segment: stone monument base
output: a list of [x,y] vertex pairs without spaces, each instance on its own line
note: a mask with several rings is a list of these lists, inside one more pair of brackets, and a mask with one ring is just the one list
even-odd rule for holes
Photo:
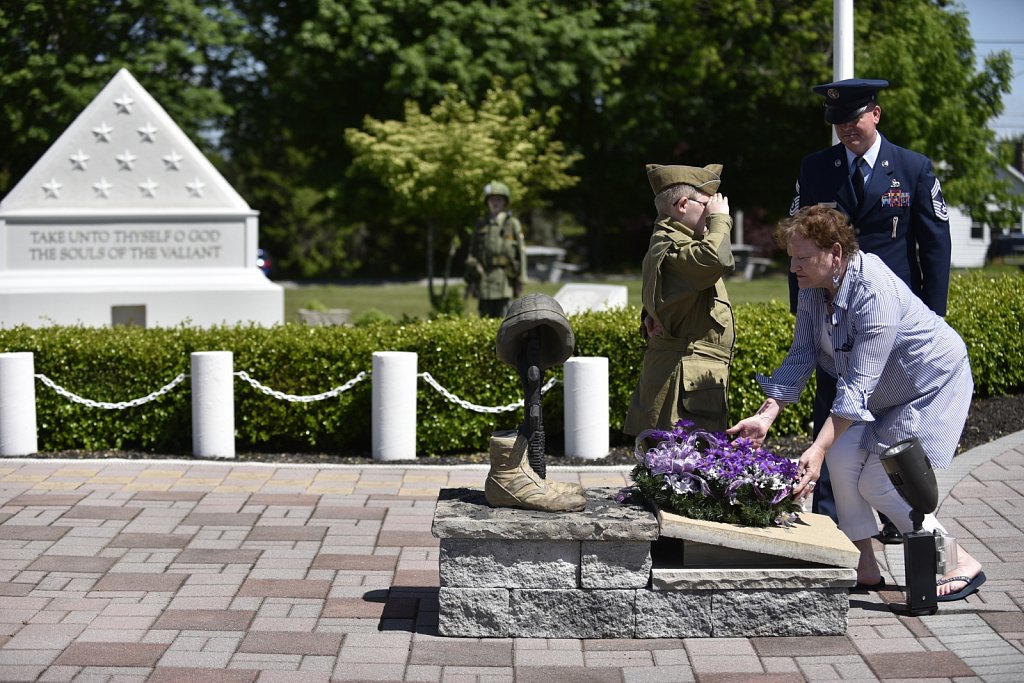
[[0,272],[0,317],[6,325],[26,325],[30,327],[43,327],[53,325],[82,325],[96,327],[127,325],[142,327],[172,327],[183,322],[199,327],[252,323],[267,326],[283,323],[284,297],[282,286],[270,281],[255,267],[249,268],[139,270],[131,272],[77,272],[73,275],[61,273]]
[[[856,583],[855,570],[849,566],[853,547],[835,527],[813,518],[808,529],[746,529],[724,524],[721,534],[713,535],[707,522],[700,522],[701,542],[662,539],[664,520],[642,506],[615,502],[616,488],[587,489],[587,508],[581,512],[556,514],[508,508],[489,508],[481,490],[461,488],[441,490],[433,522],[432,533],[440,539],[439,633],[448,636],[471,637],[603,638],[722,637],[837,635],[847,632],[848,589]],[[761,551],[771,551],[776,543],[765,541],[775,535],[792,556],[800,552],[801,543],[824,544],[829,549],[815,562],[741,548],[708,554],[717,537],[731,543],[735,532],[753,532]],[[713,556],[714,566],[696,566]],[[762,556],[775,558],[762,567]],[[679,523],[674,520],[668,525],[678,531]],[[822,564],[831,559],[843,566]]]

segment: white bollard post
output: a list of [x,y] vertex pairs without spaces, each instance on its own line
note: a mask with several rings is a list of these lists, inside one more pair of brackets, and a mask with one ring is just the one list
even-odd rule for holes
[[213,351],[209,352],[193,352],[191,356],[193,454],[198,457],[235,458],[233,367],[233,354],[229,351]]
[[564,362],[565,406],[565,456],[587,459],[596,459],[606,457],[610,451],[609,428],[609,396],[608,359],[604,357],[573,357]]
[[409,460],[416,458],[416,426],[417,354],[413,352],[387,352],[373,352],[372,363],[372,456],[375,461]]
[[31,352],[0,353],[0,456],[21,456],[35,454],[38,449],[35,393],[34,358]]

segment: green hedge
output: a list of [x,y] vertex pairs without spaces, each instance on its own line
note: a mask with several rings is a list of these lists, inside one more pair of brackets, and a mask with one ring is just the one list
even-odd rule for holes
[[[36,371],[70,391],[95,401],[123,402],[150,394],[182,373],[189,374],[191,352],[231,350],[235,367],[270,388],[292,395],[315,395],[347,382],[361,371],[371,372],[374,350],[417,351],[419,372],[427,372],[456,396],[480,406],[508,405],[522,397],[517,374],[495,358],[494,345],[499,322],[474,318],[443,318],[405,324],[378,323],[362,327],[313,327],[291,324],[270,328],[248,326],[199,329],[187,327],[165,329],[61,327],[0,329],[0,351],[33,351]],[[241,451],[366,454],[371,446],[371,381],[369,377],[338,397],[318,402],[292,403],[269,397],[238,378],[235,383],[237,448]],[[41,383],[36,384],[39,443],[40,451],[130,449],[169,453],[191,452],[191,392],[187,380],[153,402],[123,410],[94,409],[69,401]],[[965,274],[952,278],[948,319],[968,343],[978,396],[1008,394],[1024,390],[1024,276]],[[620,431],[642,360],[643,344],[638,335],[638,309],[631,308],[572,316],[577,356],[609,357],[610,424],[613,445],[626,443]],[[736,307],[738,339],[730,389],[731,418],[735,421],[755,411],[763,399],[753,374],[776,368],[788,349],[794,320],[786,304],[777,302]],[[417,449],[424,455],[483,449],[492,430],[515,428],[522,412],[478,413],[456,406],[420,379],[417,409]],[[556,452],[562,442],[563,391],[559,384],[544,397],[544,415],[550,450]],[[785,410],[773,430],[777,435],[803,433],[810,419],[812,392],[809,385],[800,403]],[[560,367],[546,375],[561,378]]]
[[975,395],[992,396],[1020,393],[1024,388],[1024,274],[992,276],[977,272],[969,272],[952,278],[951,282],[947,320],[959,333],[967,345],[975,384]]

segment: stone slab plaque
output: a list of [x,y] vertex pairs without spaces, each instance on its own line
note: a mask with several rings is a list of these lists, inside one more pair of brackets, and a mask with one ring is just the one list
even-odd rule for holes
[[660,510],[657,514],[663,536],[739,550],[783,557],[835,567],[856,568],[860,552],[828,516],[809,513],[800,513],[798,521],[787,527],[758,528],[696,520]]
[[764,553],[741,550],[734,548],[691,541],[681,541],[681,566],[688,567],[718,567],[722,566],[737,567],[790,567],[813,564],[788,557]]

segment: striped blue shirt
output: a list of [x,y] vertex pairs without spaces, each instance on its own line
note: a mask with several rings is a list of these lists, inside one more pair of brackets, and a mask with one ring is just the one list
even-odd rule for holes
[[[857,253],[852,257],[834,303],[833,313],[829,313],[824,289],[800,289],[793,344],[782,365],[768,377],[758,374],[757,380],[767,396],[786,402],[796,402],[817,363],[837,378],[837,394],[831,413],[839,417],[868,424],[861,447],[879,453],[889,446],[911,436],[919,436],[935,467],[948,466],[958,441],[963,424],[950,424],[962,410],[965,419],[973,389],[966,347],[959,335],[940,317],[930,310],[876,255]],[[941,406],[947,393],[955,405]],[[831,343],[832,357],[822,345]],[[943,401],[935,400],[942,391]]]

